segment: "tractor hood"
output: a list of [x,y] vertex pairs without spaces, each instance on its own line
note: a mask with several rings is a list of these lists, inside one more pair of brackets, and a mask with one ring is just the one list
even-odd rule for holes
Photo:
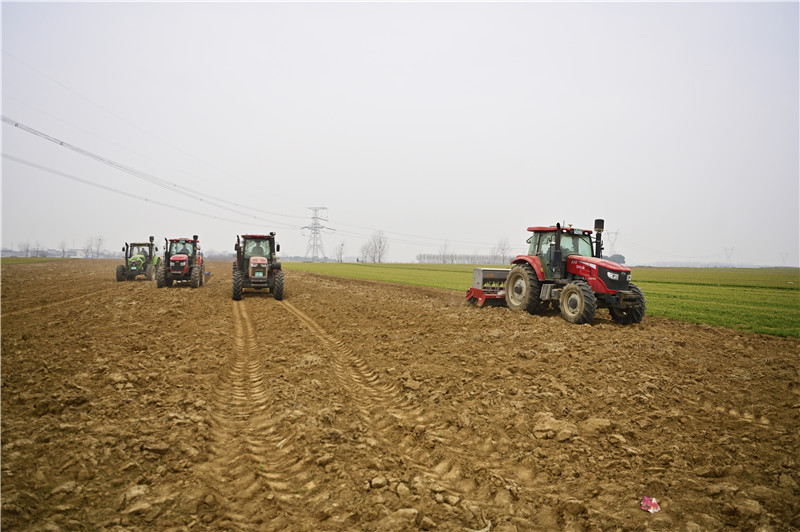
[[264,257],[254,256],[249,259],[249,264],[251,267],[258,266],[265,266],[268,264],[268,260]]
[[188,255],[184,254],[175,254],[170,257],[171,262],[172,261],[184,261],[188,260]]
[[604,259],[594,257],[575,255],[570,255],[566,257],[569,270],[569,265],[575,261],[575,264],[581,264],[590,268],[595,269],[598,267],[604,268],[608,270],[630,273],[630,269],[615,262]]

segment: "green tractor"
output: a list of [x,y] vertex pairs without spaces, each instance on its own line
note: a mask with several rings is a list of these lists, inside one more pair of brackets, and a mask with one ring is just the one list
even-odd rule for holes
[[158,248],[154,246],[154,236],[149,236],[149,242],[142,242],[126,243],[122,250],[124,254],[124,264],[116,266],[116,280],[120,282],[128,280],[131,281],[142,275],[149,281],[155,280],[155,272],[160,263],[160,258],[156,254]]

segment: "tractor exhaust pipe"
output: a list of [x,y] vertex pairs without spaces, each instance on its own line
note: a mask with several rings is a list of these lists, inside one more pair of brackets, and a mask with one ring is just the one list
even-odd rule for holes
[[602,239],[601,235],[604,230],[604,219],[595,219],[595,231],[596,235],[595,244],[595,256],[598,258],[602,258],[602,252],[603,248],[602,243]]
[[553,255],[553,262],[552,266],[553,272],[553,276],[555,281],[559,281],[561,278],[562,252],[560,243],[561,239],[561,226],[559,222],[555,225],[557,229],[555,239],[555,247]]

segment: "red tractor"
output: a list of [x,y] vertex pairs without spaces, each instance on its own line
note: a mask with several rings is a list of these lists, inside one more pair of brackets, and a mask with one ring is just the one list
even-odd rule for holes
[[164,258],[156,272],[156,282],[158,288],[169,287],[176,283],[187,283],[194,289],[204,284],[204,266],[203,255],[197,234],[190,238],[165,239]]
[[235,246],[236,255],[233,265],[233,281],[232,298],[237,301],[243,299],[243,288],[252,288],[258,290],[267,288],[276,300],[282,300],[284,295],[284,276],[276,252],[280,252],[280,245],[275,243],[275,232],[271,232],[267,235],[242,235],[241,239],[237,234],[237,242]]
[[509,309],[538,313],[551,304],[569,322],[579,324],[592,322],[597,308],[608,308],[613,321],[623,324],[641,323],[645,313],[646,301],[642,292],[631,280],[631,269],[602,258],[603,248],[601,234],[604,228],[604,221],[599,219],[595,221],[596,236],[593,242],[591,230],[557,226],[527,228],[533,235],[526,241],[530,244],[528,255],[520,255],[513,259],[511,270],[487,269],[476,269],[473,287],[468,290],[467,299],[480,305],[487,301],[499,302],[504,300]]

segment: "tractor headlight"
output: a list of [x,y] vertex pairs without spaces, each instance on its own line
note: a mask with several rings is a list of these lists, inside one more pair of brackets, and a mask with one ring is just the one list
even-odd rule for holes
[[608,271],[610,272],[607,272],[608,277],[613,280],[619,280],[619,274],[620,273]]

